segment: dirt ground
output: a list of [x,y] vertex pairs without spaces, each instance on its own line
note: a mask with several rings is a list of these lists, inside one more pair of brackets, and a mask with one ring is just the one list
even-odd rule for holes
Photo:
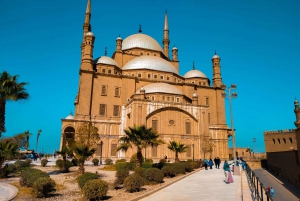
[[[78,175],[77,171],[78,167],[71,167],[69,173],[60,173],[57,168],[52,166],[46,167],[35,166],[33,167],[43,171],[49,173],[50,177],[56,182],[56,191],[51,197],[39,199],[31,197],[31,188],[21,187],[19,184],[19,177],[14,177],[6,179],[6,182],[10,183],[14,185],[19,188],[19,192],[14,201],[36,201],[40,200],[51,201],[86,201],[81,192],[80,188],[78,187],[77,180]],[[122,189],[115,190],[113,184],[115,177],[115,171],[107,171],[103,170],[98,166],[85,166],[85,171],[88,172],[98,173],[101,179],[109,183],[109,190],[106,197],[102,200],[117,201],[132,200],[156,190],[168,185],[186,176],[187,175],[180,175],[173,178],[164,178],[164,183],[159,184],[155,185],[149,185],[143,186],[142,191],[133,193],[129,193]]]

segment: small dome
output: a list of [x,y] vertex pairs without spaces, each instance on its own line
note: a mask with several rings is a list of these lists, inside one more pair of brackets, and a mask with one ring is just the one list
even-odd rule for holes
[[153,50],[163,52],[162,48],[156,40],[149,36],[141,33],[139,33],[130,36],[124,39],[122,45],[122,50],[124,50],[134,48],[136,47],[141,48]]
[[85,35],[88,36],[93,36],[95,35],[91,32],[89,32]]
[[205,74],[198,70],[191,70],[187,72],[184,76],[184,78],[193,78],[198,77],[203,78],[207,78]]
[[294,104],[296,105],[297,104],[298,106],[298,102],[299,103],[297,99],[295,99]]
[[74,119],[74,116],[72,115],[72,111],[65,119]]
[[[146,94],[153,93],[163,93],[174,94],[183,95],[183,94],[179,89],[172,85],[165,83],[153,83],[146,85],[141,88],[144,88]],[[136,91],[136,94],[140,94],[140,89]]]
[[118,36],[116,40],[121,40],[123,39],[119,36],[119,38]]
[[177,50],[177,47],[174,46],[172,49],[173,50]]
[[114,60],[111,58],[107,56],[101,56],[97,61],[97,65],[98,63],[101,64],[99,63],[104,64],[111,65],[119,67],[115,60]]
[[196,93],[195,94],[194,92],[193,97],[198,97]]
[[178,74],[178,72],[174,66],[172,64],[165,60],[159,57],[155,56],[140,56],[130,61],[123,66],[122,70],[128,70],[145,69],[156,70],[158,71],[169,72],[173,73]]
[[216,54],[211,58],[215,59],[216,58],[221,58]]

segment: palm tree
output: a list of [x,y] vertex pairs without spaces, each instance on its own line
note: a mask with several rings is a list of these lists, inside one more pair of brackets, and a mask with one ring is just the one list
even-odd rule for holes
[[249,152],[250,156],[251,159],[252,149],[251,148],[247,148],[246,151],[247,152]]
[[97,148],[91,148],[87,145],[74,145],[73,150],[74,155],[77,160],[78,158],[79,167],[78,171],[81,175],[84,174],[85,170],[84,166],[84,162],[90,158],[95,153],[96,149]]
[[17,144],[12,142],[9,140],[1,140],[0,143],[0,169],[2,168],[4,161],[17,153],[18,153],[18,146]]
[[63,157],[63,161],[66,162],[67,158],[67,156],[72,154],[72,149],[65,146],[64,145],[60,151],[56,151],[56,153],[61,155]]
[[134,127],[129,127],[129,129],[128,130],[124,130],[125,134],[124,136],[119,139],[120,145],[117,149],[117,151],[122,150],[126,152],[128,149],[133,147],[133,144],[137,149],[137,159],[136,163],[137,167],[141,167],[142,165],[142,157],[143,159],[142,152],[142,148],[144,148],[148,146],[153,146],[151,147],[157,146],[164,143],[161,139],[157,139],[159,138],[159,134],[151,128],[146,128],[145,124],[140,126],[134,125]]
[[184,144],[181,144],[181,142],[176,143],[178,142],[175,141],[170,141],[168,146],[168,150],[169,149],[174,152],[175,152],[175,162],[180,162],[179,158],[178,157],[178,153],[182,153],[187,151],[185,150],[189,147]]
[[25,149],[28,150],[29,146],[29,139],[32,134],[28,132],[30,131],[28,130],[24,132],[24,134],[26,138],[26,142]]
[[9,75],[6,71],[3,71],[0,75],[0,136],[6,131],[5,126],[5,112],[6,101],[14,101],[25,100],[29,98],[29,95],[24,87],[24,86],[28,84],[24,82],[18,83],[17,81],[18,75],[13,76]]
[[43,130],[38,130],[37,138],[36,147],[36,151],[38,154],[38,142],[40,134],[42,131]]

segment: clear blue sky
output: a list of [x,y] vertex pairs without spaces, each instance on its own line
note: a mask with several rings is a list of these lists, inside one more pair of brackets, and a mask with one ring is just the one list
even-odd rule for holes
[[[123,39],[130,35],[137,33],[140,23],[144,33],[153,37],[161,44],[163,36],[164,14],[168,9],[171,49],[175,44],[179,51],[180,74],[184,75],[191,67],[194,60],[196,68],[212,79],[212,71],[211,58],[216,50],[221,59],[221,70],[223,82],[229,86],[232,82],[237,84],[238,98],[233,100],[233,111],[237,140],[237,146],[253,148],[252,138],[257,138],[256,151],[264,151],[263,131],[294,128],[295,119],[293,102],[296,97],[300,99],[299,80],[300,73],[298,60],[300,53],[300,1],[296,0],[255,0],[247,1],[233,0],[225,1],[221,0],[209,1],[187,0],[183,1],[165,0],[144,1],[136,0],[93,0],[92,5],[92,31],[96,37],[94,52],[94,58],[104,55],[104,48],[108,47],[108,56],[111,56],[115,48],[115,41],[119,34]],[[80,61],[80,49],[83,33],[82,29],[87,0],[51,0],[27,1],[21,0],[7,1],[1,0],[0,5],[0,72],[6,70],[12,75],[19,75],[19,81],[28,82],[27,90],[31,96],[29,100],[20,103],[8,102],[6,110],[6,125],[7,131],[4,136],[9,136],[29,130],[33,135],[30,140],[30,148],[35,149],[37,130],[42,130],[39,142],[39,149],[51,153],[59,148],[61,124],[60,118],[65,118],[74,108],[74,102],[78,86],[78,73]],[[226,101],[227,121],[230,127],[228,103]]]

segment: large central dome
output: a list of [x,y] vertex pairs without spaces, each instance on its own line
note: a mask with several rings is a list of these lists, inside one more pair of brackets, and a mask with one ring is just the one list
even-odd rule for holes
[[123,66],[122,70],[128,70],[145,69],[156,70],[158,71],[169,72],[173,73],[178,74],[178,73],[176,69],[172,64],[165,60],[159,57],[155,56],[140,56],[130,61]]
[[163,52],[162,48],[156,40],[149,36],[141,33],[139,33],[130,36],[124,39],[122,43],[122,50],[130,49],[133,48],[137,47],[140,48],[153,50]]

